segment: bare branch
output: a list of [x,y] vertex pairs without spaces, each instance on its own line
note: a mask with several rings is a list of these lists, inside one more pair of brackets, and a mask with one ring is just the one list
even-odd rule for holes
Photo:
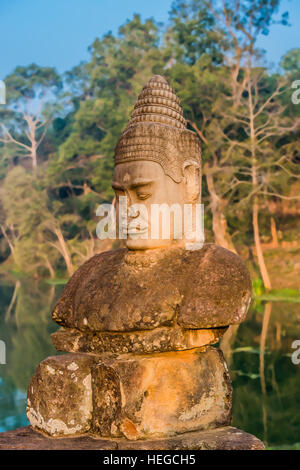
[[29,146],[21,142],[20,142],[13,138],[11,134],[3,123],[1,126],[4,130],[7,136],[7,138],[6,139],[0,138],[0,142],[7,143],[13,143],[18,146],[20,146],[30,151],[31,149]]
[[280,95],[285,91],[280,91],[280,88],[282,88],[282,84],[278,84],[275,91],[273,92],[265,102],[258,110],[254,115],[255,118],[261,114],[264,110],[271,102],[276,96]]
[[274,193],[266,191],[260,191],[260,194],[271,196],[273,196],[281,199],[288,200],[300,200],[300,196],[285,196],[278,193]]

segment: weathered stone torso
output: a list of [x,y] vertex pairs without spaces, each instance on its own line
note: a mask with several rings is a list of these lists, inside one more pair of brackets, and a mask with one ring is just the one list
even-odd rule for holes
[[131,252],[126,249],[107,252],[95,256],[78,269],[68,283],[53,312],[53,319],[62,326],[93,331],[127,331],[150,330],[160,327],[177,325],[187,329],[216,328],[242,322],[246,315],[251,295],[251,283],[247,268],[239,257],[227,250],[212,244],[206,244],[201,250],[189,251],[182,249],[150,250],[146,252]]

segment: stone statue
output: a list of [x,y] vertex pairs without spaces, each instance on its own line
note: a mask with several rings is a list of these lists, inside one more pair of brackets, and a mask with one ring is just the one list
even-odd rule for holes
[[[186,123],[177,97],[164,78],[159,76],[154,76],[143,89],[136,104],[129,124],[123,133],[116,147],[115,160],[115,170],[113,180],[113,186],[117,197],[126,194],[129,200],[136,203],[143,202],[149,213],[151,204],[177,204],[183,209],[184,204],[194,205],[201,200],[201,152],[199,140],[194,133],[186,129]],[[148,239],[135,238],[129,232],[127,242],[127,247],[132,250],[141,250],[166,247],[174,244],[174,233],[167,239],[152,240],[151,235],[151,226],[145,227],[149,235]],[[185,243],[184,237],[180,244]],[[177,239],[175,244],[180,245]]]
[[[243,322],[251,300],[251,283],[247,268],[238,256],[214,244],[204,244],[201,249],[189,248],[192,238],[176,237],[174,217],[170,219],[170,237],[162,237],[163,217],[157,218],[155,228],[152,219],[144,219],[139,208],[150,211],[153,205],[167,204],[184,210],[186,204],[193,209],[201,202],[201,149],[197,136],[187,128],[177,96],[162,76],[154,75],[140,94],[129,123],[116,146],[113,185],[116,195],[117,222],[126,235],[126,248],[110,251],[94,256],[76,271],[66,286],[53,312],[53,319],[62,327],[52,335],[55,348],[68,353],[43,360],[29,385],[27,414],[32,427],[52,437],[87,435],[96,437],[108,440],[113,448],[169,449],[176,448],[263,448],[262,443],[253,436],[231,428],[232,391],[228,370],[221,351],[211,346],[219,340],[230,325]],[[126,198],[126,218],[125,225],[120,217],[120,202]],[[152,229],[158,236],[151,238]]]

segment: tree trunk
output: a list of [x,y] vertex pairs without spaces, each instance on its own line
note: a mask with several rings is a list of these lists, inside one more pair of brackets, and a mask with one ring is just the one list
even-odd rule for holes
[[[265,263],[261,244],[260,239],[258,216],[259,208],[257,195],[254,195],[253,201],[252,214],[252,221],[254,234],[254,238],[259,267],[263,281],[265,289],[270,290],[271,288],[271,283]],[[256,150],[257,144],[255,130],[255,117],[253,99],[250,78],[248,81],[248,92],[249,114],[249,120],[251,144],[251,169],[252,185],[253,191],[257,190],[258,182],[257,171],[256,154]]]
[[236,251],[230,236],[228,232],[228,227],[226,218],[225,213],[225,209],[227,205],[227,201],[219,197],[216,193],[212,174],[209,172],[209,168],[206,166],[206,177],[208,189],[210,197],[212,216],[212,224],[215,241],[216,244],[236,253]]
[[71,277],[74,271],[74,267],[72,263],[71,257],[69,253],[69,251],[63,236],[62,232],[59,228],[55,228],[55,230],[54,231],[58,239],[59,244],[60,248],[60,251],[64,259],[67,269],[69,276]]
[[260,375],[261,389],[264,396],[266,395],[266,389],[265,370],[265,366],[264,368],[265,363],[264,359],[268,328],[270,320],[272,309],[272,304],[271,302],[267,302],[265,306],[265,309],[263,317],[262,329],[261,333],[260,342],[260,361],[259,365]]
[[271,225],[272,243],[272,247],[277,248],[279,245],[278,237],[277,232],[275,220],[272,216],[271,218]]
[[55,272],[48,258],[46,256],[45,259],[46,266],[49,272],[51,279],[54,279],[55,277]]
[[32,145],[31,157],[32,159],[32,167],[34,172],[36,172],[37,168],[37,154],[35,142],[33,142]]
[[275,324],[276,332],[276,347],[278,350],[281,349],[281,343],[282,327],[280,322],[278,320]]
[[[236,253],[236,251],[229,233],[228,228],[227,222],[225,214],[225,209],[227,205],[227,201],[221,198],[216,192],[213,179],[213,175],[210,170],[209,165],[206,163],[204,166],[204,172],[206,175],[208,189],[210,196],[212,215],[212,219],[213,231],[216,244]],[[195,122],[189,121],[189,122],[203,142],[208,146],[208,142],[203,133],[197,126]],[[213,154],[214,161],[216,161],[216,156],[217,155]]]
[[21,284],[19,280],[17,280],[15,284],[15,286],[12,298],[8,308],[5,315],[5,322],[6,322],[10,319],[10,315],[14,305],[17,298],[17,294]]
[[232,348],[233,348],[236,337],[238,331],[239,325],[231,325],[225,333],[222,338],[220,343],[220,347],[224,355],[226,362],[229,367],[231,366],[232,358]]
[[17,264],[17,260],[15,252],[15,249],[11,241],[8,236],[6,231],[3,225],[0,225],[1,230],[5,239],[6,240],[11,252],[13,258],[15,263]]
[[30,149],[29,154],[32,161],[32,168],[34,173],[36,173],[37,167],[37,135],[36,137],[37,129],[37,124],[38,120],[28,113],[25,117],[25,120],[28,126],[28,132],[26,132],[28,138],[30,142]]
[[271,283],[267,269],[265,263],[262,249],[260,239],[259,229],[258,214],[258,203],[256,198],[255,197],[253,204],[252,223],[253,221],[254,238],[259,267],[263,281],[265,289],[269,290],[272,288]]

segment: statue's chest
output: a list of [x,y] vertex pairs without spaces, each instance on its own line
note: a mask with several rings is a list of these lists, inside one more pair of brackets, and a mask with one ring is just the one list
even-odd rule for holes
[[[78,328],[85,326],[95,330],[120,331],[151,329],[161,326],[174,324],[177,312],[182,299],[182,294],[176,283],[174,270],[166,265],[161,265],[136,263],[130,264],[124,262],[112,271],[106,272],[93,272],[81,288],[76,292],[74,301],[75,321]],[[86,295],[82,295],[82,288]]]

